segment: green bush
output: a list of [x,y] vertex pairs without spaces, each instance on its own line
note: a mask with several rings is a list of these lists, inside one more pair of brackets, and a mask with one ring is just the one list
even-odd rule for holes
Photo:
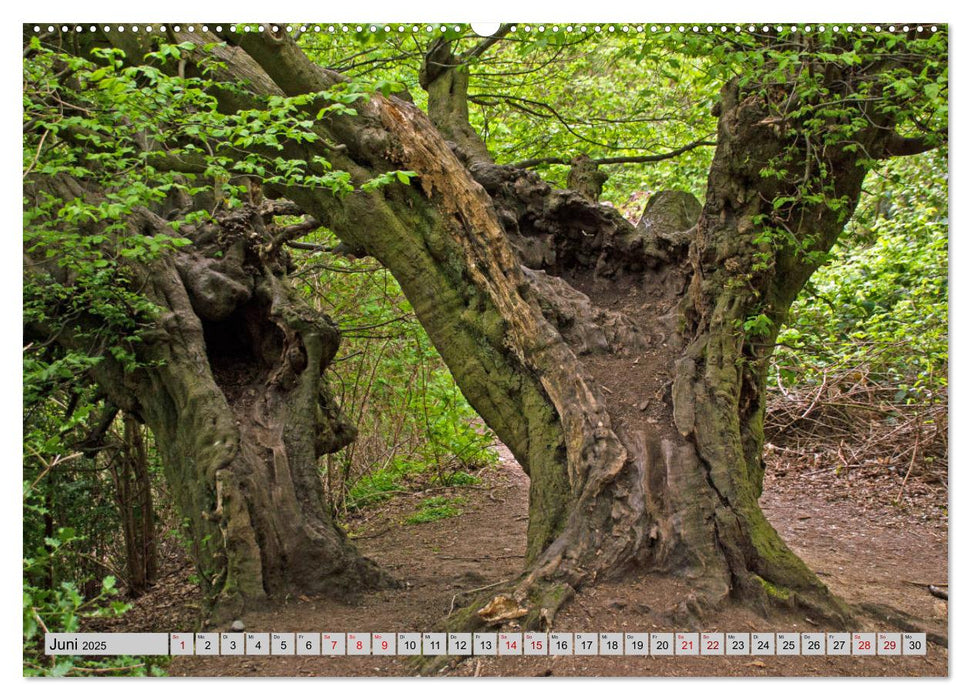
[[852,371],[872,384],[897,386],[899,402],[921,402],[947,386],[948,356],[948,257],[947,154],[935,153],[890,162],[882,173],[874,173],[867,184],[868,192],[829,263],[819,269],[792,308],[788,325],[781,332],[770,385],[792,386],[799,383],[818,383],[824,372]]

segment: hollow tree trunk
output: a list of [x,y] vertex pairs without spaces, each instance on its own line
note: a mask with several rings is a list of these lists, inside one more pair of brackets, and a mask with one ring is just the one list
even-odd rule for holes
[[329,515],[316,459],[351,442],[354,429],[344,423],[321,375],[338,349],[339,335],[331,320],[301,303],[286,282],[282,260],[263,257],[266,241],[258,212],[248,211],[223,221],[218,243],[199,245],[153,267],[147,277],[149,298],[167,306],[157,335],[149,341],[145,360],[160,360],[160,366],[125,377],[125,385],[135,397],[137,414],[151,427],[162,455],[169,484],[190,526],[195,559],[201,566],[204,580],[224,601],[247,603],[271,595],[293,592],[342,594],[383,581],[374,565],[359,556]]
[[[513,596],[540,612],[551,589],[555,600],[595,578],[635,569],[677,571],[693,579],[703,599],[719,600],[732,590],[749,595],[826,597],[823,585],[783,544],[757,507],[761,481],[759,432],[764,392],[747,366],[750,347],[737,324],[756,303],[744,284],[735,290],[723,277],[742,279],[754,250],[737,229],[762,192],[722,192],[714,174],[707,208],[693,236],[665,230],[640,235],[616,213],[571,192],[555,191],[526,173],[475,161],[471,177],[423,115],[404,102],[376,98],[361,110],[363,123],[345,120],[329,127],[348,147],[346,170],[381,161],[419,173],[421,188],[396,188],[382,200],[355,195],[337,203],[300,190],[286,193],[342,236],[377,257],[394,273],[466,396],[529,472],[531,483],[526,577]],[[284,38],[242,38],[241,44],[287,94],[324,90],[329,79]],[[733,149],[749,148],[726,119],[718,161],[731,170]],[[734,173],[725,172],[725,187],[735,187]],[[373,137],[378,123],[385,129],[380,139]]]
[[[840,620],[848,610],[784,544],[758,506],[764,471],[762,457],[766,370],[774,339],[793,300],[839,234],[857,203],[866,169],[853,154],[829,153],[827,165],[834,170],[829,196],[846,204],[839,209],[819,203],[777,211],[772,201],[803,183],[762,177],[763,168],[790,154],[787,139],[773,124],[767,105],[755,94],[745,95],[732,83],[722,93],[718,148],[711,168],[705,207],[688,204],[683,193],[663,193],[653,198],[634,231],[602,210],[584,209],[572,194],[552,191],[522,173],[498,167],[480,180],[486,185],[513,242],[529,263],[562,277],[546,279],[538,292],[554,312],[547,314],[576,355],[595,402],[610,417],[572,438],[581,455],[593,454],[585,470],[571,473],[571,489],[558,496],[570,514],[566,525],[532,565],[513,597],[540,617],[574,588],[599,577],[640,570],[676,572],[694,583],[695,595],[685,603],[688,609],[719,601],[730,595],[763,605],[771,601],[805,605],[822,615]],[[767,237],[759,222],[771,219],[805,247],[801,250]],[[607,343],[596,348],[582,328],[588,319],[608,331]],[[599,317],[608,307],[634,326],[617,335],[618,323]],[[880,153],[882,132],[865,146]],[[544,518],[541,506],[531,504],[531,520]],[[582,303],[563,303],[580,291],[588,296]],[[593,298],[601,310],[587,308]]]
[[[328,511],[317,461],[322,454],[340,449],[354,438],[354,429],[344,421],[322,375],[339,347],[339,332],[331,320],[301,301],[286,279],[289,260],[264,225],[275,212],[247,206],[219,217],[219,222],[181,230],[193,243],[150,262],[125,265],[125,274],[135,288],[158,308],[157,316],[137,347],[137,367],[127,367],[108,354],[92,372],[111,402],[149,426],[154,436],[170,492],[182,516],[204,591],[217,606],[217,617],[235,614],[272,596],[294,593],[345,594],[391,581],[353,548]],[[149,235],[171,231],[166,220],[144,208],[128,222],[133,232]],[[70,187],[85,196],[76,183],[48,183],[47,188]],[[71,346],[72,338],[65,332],[60,341]]]

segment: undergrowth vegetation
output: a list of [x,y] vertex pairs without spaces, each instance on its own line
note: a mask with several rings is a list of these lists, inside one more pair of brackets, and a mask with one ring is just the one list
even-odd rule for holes
[[902,478],[897,500],[905,493],[906,480],[917,474],[934,481],[947,484],[948,294],[948,191],[946,154],[934,153],[895,162],[872,174],[867,184],[867,193],[828,264],[819,269],[792,308],[788,325],[780,334],[770,373],[766,433],[769,443],[783,452],[773,457],[790,463],[808,460],[837,471],[861,467],[878,467]]
[[494,438],[465,400],[393,277],[373,259],[349,257],[331,252],[339,245],[335,237],[324,234],[313,243],[318,249],[301,256],[297,278],[309,301],[336,320],[341,329],[342,346],[328,374],[343,412],[357,430],[357,439],[347,447],[324,458],[323,473],[332,508],[341,513],[377,502],[419,484],[447,486],[477,483],[474,472],[495,462]]

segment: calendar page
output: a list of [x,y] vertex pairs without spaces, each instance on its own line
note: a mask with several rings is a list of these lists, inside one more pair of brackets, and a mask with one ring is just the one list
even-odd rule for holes
[[949,24],[919,6],[869,22],[766,21],[818,14],[803,8],[720,21],[651,21],[650,7],[591,21],[445,22],[466,10],[416,22],[360,11],[358,23],[321,9],[262,8],[270,22],[158,11],[149,21],[121,21],[81,7],[61,16],[38,5],[22,26],[23,388],[23,675],[99,677],[948,677]]

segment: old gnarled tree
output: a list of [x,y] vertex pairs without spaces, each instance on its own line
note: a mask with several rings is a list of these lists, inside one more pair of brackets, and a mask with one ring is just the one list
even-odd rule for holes
[[[396,170],[415,173],[411,180],[337,196],[324,189],[277,182],[263,187],[269,199],[186,231],[193,245],[136,270],[140,286],[163,311],[143,348],[148,364],[130,372],[108,361],[96,375],[112,399],[152,427],[162,447],[168,474],[197,539],[197,557],[217,595],[243,603],[288,590],[333,591],[383,582],[376,568],[355,554],[323,508],[314,460],[350,440],[319,376],[338,344],[332,324],[302,308],[288,291],[279,231],[273,231],[273,206],[285,206],[329,228],[349,247],[375,257],[393,273],[468,400],[530,474],[530,504],[526,566],[521,578],[503,593],[528,610],[527,625],[546,624],[575,589],[599,579],[636,571],[666,572],[687,579],[695,593],[684,604],[691,611],[731,596],[758,604],[779,601],[807,606],[835,620],[848,610],[786,546],[760,510],[767,359],[788,308],[840,234],[859,198],[865,175],[879,159],[926,150],[940,143],[929,133],[904,133],[913,114],[883,94],[892,80],[921,74],[930,54],[918,51],[871,61],[842,60],[863,51],[881,52],[881,38],[857,48],[841,37],[752,38],[742,49],[762,58],[728,79],[717,101],[718,129],[704,204],[681,192],[655,194],[637,226],[596,201],[601,183],[593,169],[573,180],[583,192],[555,189],[527,169],[496,164],[468,121],[468,63],[494,45],[502,33],[459,55],[448,40],[432,44],[420,78],[430,100],[427,115],[404,97],[376,95],[354,102],[354,112],[327,109],[326,98],[307,99],[303,106],[317,140],[285,142],[284,156],[310,163],[318,156],[359,184]],[[320,96],[345,80],[314,63],[285,31],[212,34],[172,34],[174,42],[194,42],[178,69],[191,76],[211,48],[219,62],[214,74],[242,89],[218,94],[220,111],[256,110],[269,97]],[[113,34],[98,37],[133,60],[147,52],[142,37]],[[452,625],[471,628],[484,623],[475,612],[495,591],[454,618]],[[146,210],[131,226],[163,227],[161,216]],[[194,163],[173,158],[166,167],[193,173]]]

